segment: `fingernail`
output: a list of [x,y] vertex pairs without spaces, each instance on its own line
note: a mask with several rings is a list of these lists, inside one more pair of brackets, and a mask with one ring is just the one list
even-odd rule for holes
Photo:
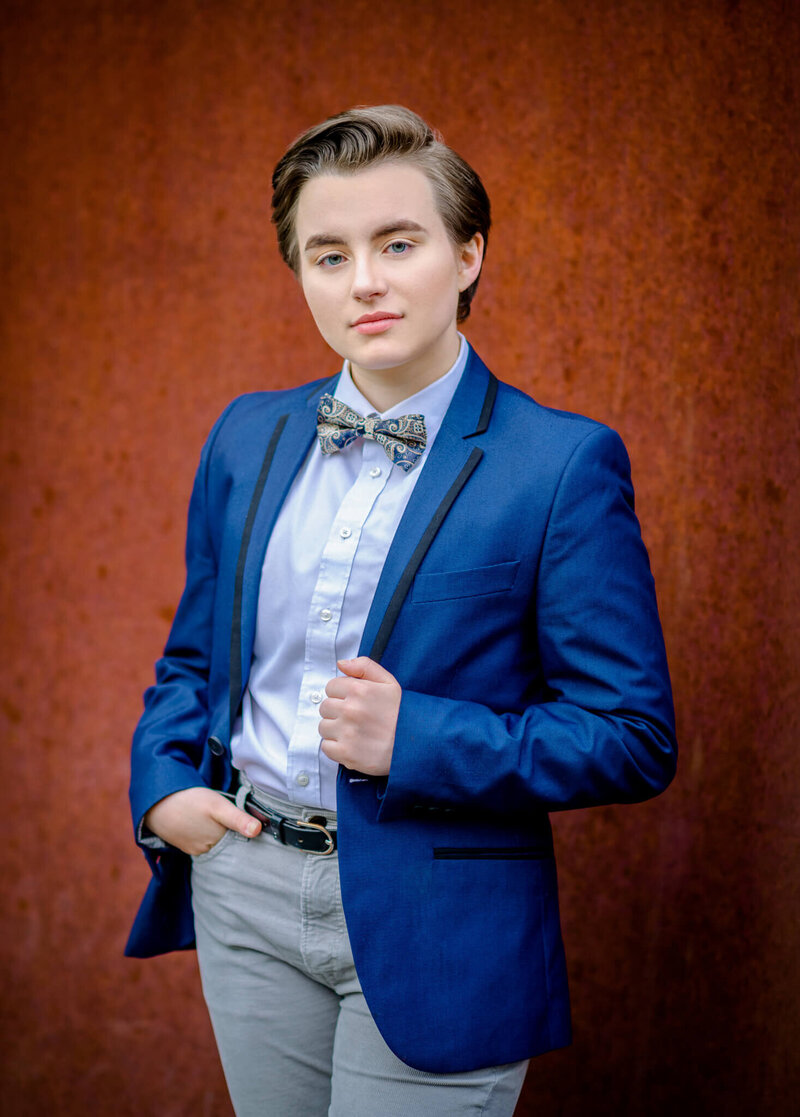
[[255,836],[257,833],[259,828],[257,822],[252,822],[247,824],[246,829],[246,834],[251,837]]

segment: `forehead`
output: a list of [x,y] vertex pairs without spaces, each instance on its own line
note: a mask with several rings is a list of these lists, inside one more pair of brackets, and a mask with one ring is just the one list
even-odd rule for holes
[[324,174],[313,177],[300,190],[296,214],[296,231],[301,250],[308,236],[329,233],[359,235],[373,228],[382,228],[396,220],[412,220],[433,232],[444,228],[437,210],[432,187],[425,173],[414,164],[388,162],[350,174]]

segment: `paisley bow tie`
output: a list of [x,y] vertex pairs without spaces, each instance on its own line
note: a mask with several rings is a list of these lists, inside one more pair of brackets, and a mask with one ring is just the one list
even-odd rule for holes
[[332,454],[344,449],[359,436],[373,440],[380,444],[391,461],[407,473],[415,466],[426,446],[427,435],[423,414],[411,414],[391,419],[382,419],[377,416],[362,416],[326,392],[320,399],[317,417],[317,430],[321,451],[325,454]]

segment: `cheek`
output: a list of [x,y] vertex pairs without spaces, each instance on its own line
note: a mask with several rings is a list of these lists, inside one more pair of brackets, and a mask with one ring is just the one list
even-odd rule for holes
[[443,316],[449,316],[457,305],[459,296],[458,275],[452,266],[439,266],[420,278],[415,291],[416,298],[426,309],[429,316],[437,319]]
[[302,279],[302,289],[307,306],[315,321],[320,327],[330,318],[332,301],[329,294],[314,283],[313,278],[309,281]]

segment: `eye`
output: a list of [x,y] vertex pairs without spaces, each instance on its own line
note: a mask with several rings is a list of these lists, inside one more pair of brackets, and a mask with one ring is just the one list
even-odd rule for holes
[[409,252],[412,246],[408,243],[404,241],[393,241],[388,244],[386,250],[388,254],[394,255],[398,256]]
[[336,252],[332,252],[320,258],[317,262],[317,265],[325,268],[339,266],[344,260],[344,255]]

